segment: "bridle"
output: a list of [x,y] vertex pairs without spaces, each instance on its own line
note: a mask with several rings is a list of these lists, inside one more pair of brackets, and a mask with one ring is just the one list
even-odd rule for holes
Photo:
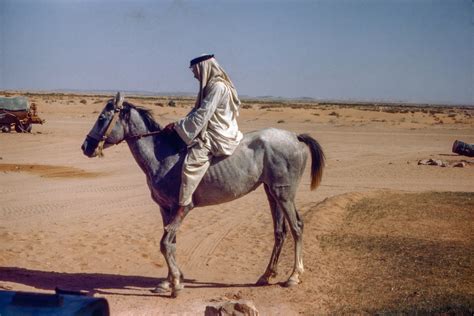
[[[112,119],[109,122],[103,135],[101,136],[97,133],[89,133],[87,136],[97,141],[98,141],[96,152],[99,157],[103,157],[103,151],[106,139],[109,137],[114,127],[120,116],[120,114],[124,107],[123,108],[124,97],[118,91],[114,100],[114,111]],[[149,136],[156,135],[162,132],[162,130],[156,131],[142,134],[134,135],[129,136],[113,144],[117,145],[124,140],[134,139],[138,139]]]
[[93,132],[95,133],[90,133],[86,136],[99,142],[98,143],[96,150],[98,156],[101,157],[103,156],[103,150],[106,140],[110,135],[116,123],[119,118],[120,113],[123,108],[123,104],[124,98],[118,91],[114,101],[114,111],[112,119],[109,122],[103,135]]

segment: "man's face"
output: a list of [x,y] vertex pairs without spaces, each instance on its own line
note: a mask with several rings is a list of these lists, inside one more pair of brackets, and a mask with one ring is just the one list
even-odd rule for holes
[[195,65],[192,67],[192,71],[194,75],[194,79],[195,77],[199,82],[199,75],[197,67],[197,65]]

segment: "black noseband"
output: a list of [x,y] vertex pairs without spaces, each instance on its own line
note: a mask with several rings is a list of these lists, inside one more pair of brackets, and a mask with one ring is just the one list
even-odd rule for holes
[[86,156],[90,157],[93,155],[97,148],[99,143],[99,140],[89,136],[87,136],[81,148]]

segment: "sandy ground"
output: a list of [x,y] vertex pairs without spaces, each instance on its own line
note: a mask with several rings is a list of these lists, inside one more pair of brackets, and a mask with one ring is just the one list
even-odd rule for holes
[[[263,315],[323,314],[335,311],[329,288],[333,288],[336,277],[323,268],[331,262],[317,259],[322,250],[317,238],[305,238],[304,250],[306,271],[301,286],[288,289],[277,284],[288,277],[291,266],[291,237],[287,240],[280,266],[280,273],[271,286],[257,288],[253,285],[266,267],[273,245],[272,222],[263,187],[236,201],[217,206],[195,209],[187,217],[178,235],[178,261],[185,275],[185,290],[177,300],[149,292],[168,271],[159,251],[159,241],[163,230],[158,208],[151,199],[143,174],[134,161],[126,145],[122,144],[106,150],[104,159],[91,159],[83,156],[80,146],[107,98],[92,96],[36,96],[30,97],[38,106],[40,116],[46,120],[45,125],[34,125],[32,134],[0,134],[0,289],[50,292],[55,286],[75,290],[85,290],[108,299],[113,315],[201,314],[209,302],[235,298],[251,299]],[[302,108],[278,107],[262,108],[262,104],[253,104],[242,110],[239,122],[243,132],[272,126],[300,133],[308,133],[318,140],[326,153],[327,163],[321,186],[314,192],[309,189],[310,176],[307,171],[300,185],[296,203],[306,220],[306,233],[337,229],[337,213],[348,204],[381,190],[402,192],[447,191],[474,192],[474,159],[451,154],[451,146],[456,139],[474,144],[474,110],[454,109],[431,113],[417,109],[403,113],[324,106]],[[183,106],[167,107],[166,101],[132,100],[136,104],[152,108],[158,122],[165,124],[185,115],[189,109]],[[419,166],[417,161],[429,158],[441,159],[449,162],[466,161],[466,168]]]

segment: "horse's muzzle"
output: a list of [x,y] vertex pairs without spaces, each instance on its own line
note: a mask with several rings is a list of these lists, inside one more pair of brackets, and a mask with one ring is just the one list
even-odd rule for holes
[[85,155],[91,158],[97,156],[97,151],[96,151],[99,141],[89,136],[87,136],[84,142],[81,147],[82,150],[84,154]]

